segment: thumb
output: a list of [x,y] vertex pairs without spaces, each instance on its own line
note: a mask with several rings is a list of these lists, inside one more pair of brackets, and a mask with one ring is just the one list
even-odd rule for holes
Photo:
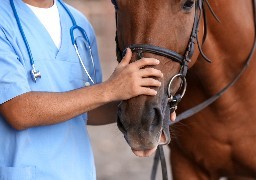
[[172,122],[174,122],[176,118],[176,112],[174,111],[175,112],[171,113],[170,118]]
[[123,64],[121,65],[125,66],[129,64],[132,57],[132,52],[130,48],[127,48],[126,51],[126,53],[120,64]]

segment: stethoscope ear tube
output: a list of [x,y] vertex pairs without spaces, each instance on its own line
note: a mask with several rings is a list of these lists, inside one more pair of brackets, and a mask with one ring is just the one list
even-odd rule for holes
[[79,52],[78,48],[76,44],[74,44],[74,46],[76,53],[83,68],[85,72],[89,78],[92,83],[95,84],[94,80],[93,79],[89,73],[83,62]]
[[[71,41],[73,45],[79,60],[86,74],[90,80],[92,84],[95,84],[96,74],[95,65],[92,53],[91,44],[86,32],[85,31],[82,27],[78,26],[74,18],[71,13],[65,5],[61,2],[60,3],[64,8],[67,12],[71,19],[73,25],[70,29],[70,33]],[[77,30],[82,34],[82,35],[85,40],[88,44],[88,47],[91,61],[93,66],[94,73],[93,75],[94,77],[91,76],[88,71],[84,64],[78,49],[78,47],[76,43],[76,41],[74,37],[74,31]],[[86,82],[87,84],[86,86],[90,85],[90,83]]]

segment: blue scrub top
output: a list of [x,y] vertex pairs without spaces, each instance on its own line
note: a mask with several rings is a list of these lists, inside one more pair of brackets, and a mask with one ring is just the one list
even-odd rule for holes
[[[30,73],[31,69],[31,65],[27,51],[16,22],[10,5],[9,0],[1,0],[0,7],[0,104],[4,103],[9,100],[24,93],[32,91],[57,92],[63,92],[81,88],[88,79],[83,70],[76,55],[70,39],[69,30],[72,25],[70,18],[66,12],[58,2],[57,4],[61,20],[62,40],[60,49],[57,48],[47,31],[30,9],[24,4],[22,0],[14,0],[15,5],[34,58],[36,68],[41,71],[42,77],[36,83],[32,81]],[[59,124],[48,126],[36,127],[21,131],[14,130],[6,121],[0,114],[0,180],[69,180],[96,180],[94,160],[89,138],[86,127],[87,114],[84,114]],[[97,82],[101,82],[101,71],[95,35],[92,27],[86,18],[72,7],[68,6],[76,20],[78,25],[82,26],[85,30],[91,42],[96,69]],[[75,37],[82,36],[76,32]]]

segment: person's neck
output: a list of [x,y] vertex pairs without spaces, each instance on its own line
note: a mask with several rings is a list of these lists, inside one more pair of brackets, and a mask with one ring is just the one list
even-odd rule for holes
[[24,0],[22,1],[32,6],[42,8],[49,8],[53,6],[54,2],[54,0]]

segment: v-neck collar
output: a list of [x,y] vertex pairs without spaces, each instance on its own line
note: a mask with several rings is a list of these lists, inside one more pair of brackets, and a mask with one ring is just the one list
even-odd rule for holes
[[55,57],[54,58],[56,59],[60,57],[66,57],[68,50],[69,46],[70,47],[68,38],[70,38],[69,31],[69,26],[66,20],[67,19],[69,19],[69,17],[67,13],[59,3],[58,0],[56,0],[57,5],[59,13],[60,18],[61,34],[61,44],[59,50],[56,46],[53,40],[48,32],[44,26],[40,21],[29,7],[21,0],[15,0],[16,4],[17,2],[17,6],[16,8],[18,12],[22,12],[18,14],[20,17],[26,19],[24,18],[30,17],[31,23],[38,27],[38,34],[43,37],[44,37],[44,39],[50,47],[55,53]]

